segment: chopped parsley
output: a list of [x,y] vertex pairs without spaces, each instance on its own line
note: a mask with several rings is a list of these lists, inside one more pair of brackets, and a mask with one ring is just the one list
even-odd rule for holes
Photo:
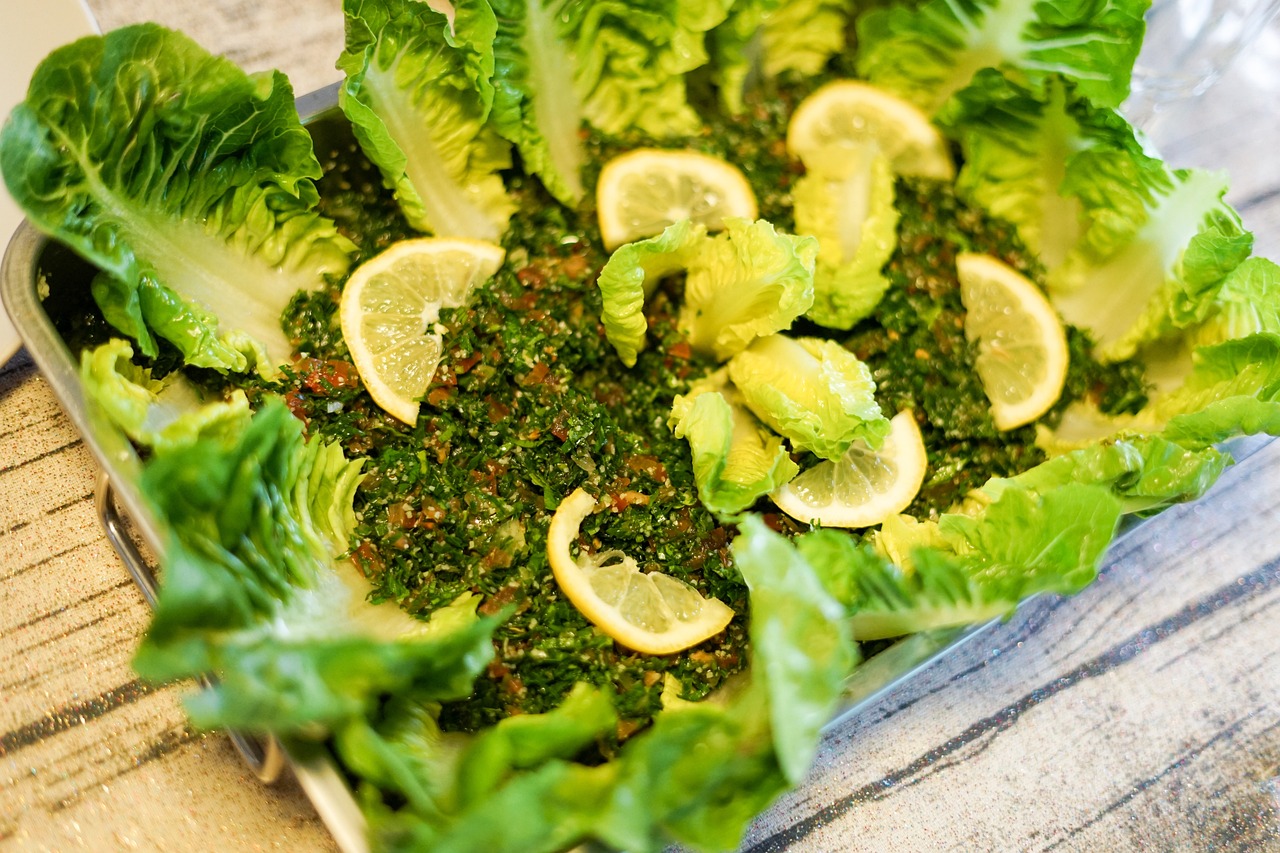
[[[624,369],[604,335],[595,279],[605,260],[589,199],[576,211],[555,203],[535,180],[511,173],[507,185],[520,206],[504,239],[508,261],[466,308],[442,311],[446,352],[413,428],[389,417],[364,393],[341,336],[336,313],[341,283],[295,297],[282,319],[299,355],[279,383],[248,382],[251,400],[266,392],[281,393],[311,434],[340,442],[350,457],[367,457],[351,558],[374,585],[375,595],[424,618],[463,596],[477,596],[481,613],[510,613],[494,636],[496,655],[469,699],[445,706],[440,721],[447,729],[475,731],[509,715],[549,711],[580,680],[611,687],[621,719],[618,741],[644,725],[659,708],[665,681],[674,677],[686,699],[702,698],[747,664],[747,591],[734,569],[729,548],[734,533],[699,505],[687,446],[666,426],[672,400],[714,367],[692,352],[675,325],[682,282],[666,281],[646,306],[650,343],[633,369]],[[1004,433],[995,430],[966,339],[953,259],[960,250],[987,251],[1037,280],[1043,272],[1010,227],[957,200],[950,187],[930,180],[898,181],[899,247],[886,269],[892,284],[875,316],[845,334],[801,322],[801,333],[834,336],[871,367],[886,414],[910,407],[919,417],[930,466],[925,485],[908,512],[934,518],[990,477],[1014,474],[1042,461],[1031,426]],[[593,549],[622,549],[646,568],[666,572],[725,602],[739,615],[725,632],[681,654],[655,658],[632,653],[594,629],[558,589],[544,551],[548,524],[558,501],[581,485],[608,508],[586,519],[581,534]],[[791,106],[823,80],[792,80],[767,101],[757,100],[742,118],[713,117],[699,136],[659,144],[695,148],[739,165],[756,191],[762,216],[784,231],[792,227],[790,186],[802,169],[786,156],[783,140]],[[359,261],[414,233],[358,148],[325,125],[326,175],[320,183],[322,210],[360,247]],[[1089,397],[1111,412],[1134,411],[1145,402],[1145,388],[1136,364],[1098,364],[1082,331],[1068,329],[1072,361],[1062,400],[1047,417],[1053,420],[1073,400]],[[78,304],[54,319],[70,342],[88,346],[106,334],[94,307]],[[595,164],[587,176],[589,187],[608,157],[655,140],[590,134],[586,146]],[[792,534],[804,529],[763,500],[757,508],[774,528]],[[195,371],[194,378],[216,392],[226,380]]]

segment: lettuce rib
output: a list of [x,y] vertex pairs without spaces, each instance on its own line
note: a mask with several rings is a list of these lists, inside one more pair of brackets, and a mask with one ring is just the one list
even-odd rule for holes
[[297,290],[315,288],[346,270],[352,245],[315,208],[318,198],[313,181],[322,174],[307,132],[298,120],[289,83],[279,72],[249,76],[227,60],[208,54],[186,36],[146,23],[81,40],[52,53],[36,70],[25,102],[17,107],[0,135],[0,164],[9,190],[35,225],[65,242],[103,271],[93,290],[109,322],[136,339],[144,355],[158,355],[157,335],[175,345],[189,364],[226,371],[273,370],[292,350],[278,322],[282,311]]
[[494,98],[492,83],[494,60],[492,44],[497,24],[487,3],[474,1],[455,3],[452,18],[412,0],[346,0],[347,45],[337,65],[347,76],[338,98],[364,151],[379,168],[388,187],[392,188],[409,223],[419,230],[445,236],[461,236],[497,242],[514,208],[499,173],[511,164],[509,147],[487,123]]

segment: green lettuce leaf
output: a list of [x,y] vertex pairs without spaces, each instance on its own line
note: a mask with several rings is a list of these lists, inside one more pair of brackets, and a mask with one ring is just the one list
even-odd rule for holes
[[789,481],[799,470],[778,436],[772,434],[745,408],[738,393],[728,382],[727,371],[723,370],[693,385],[688,394],[675,397],[670,420],[675,436],[688,440],[692,454],[694,474],[701,502],[714,514],[729,516],[745,511],[760,498]]
[[509,717],[478,735],[459,763],[459,802],[464,808],[482,801],[496,791],[518,771],[535,768],[554,759],[570,759],[615,728],[618,718],[609,698],[600,688],[578,683],[560,706],[550,713]]
[[[779,763],[790,784],[801,781],[815,755],[821,729],[830,719],[839,695],[838,686],[855,664],[855,651],[838,601],[832,599],[804,555],[782,537],[771,532],[759,516],[748,516],[740,523],[740,532],[733,544],[734,559],[751,592],[751,637],[754,650],[752,663],[754,678],[763,678],[768,693],[772,734]],[[803,655],[794,659],[788,652],[803,649]]]
[[308,134],[297,119],[290,85],[280,73],[248,75],[227,60],[209,54],[185,36],[148,23],[81,40],[52,52],[35,71],[25,101],[15,109],[0,135],[0,166],[9,190],[34,225],[64,242],[103,271],[92,290],[109,322],[134,339],[144,355],[158,355],[157,335],[175,345],[188,364],[239,373],[254,367],[270,374],[293,350],[280,325],[280,315],[297,290],[315,288],[346,271],[353,245],[315,211],[318,195],[313,181],[322,174]]
[[1070,0],[1052,3],[1041,0],[930,0],[916,7],[901,5],[867,11],[857,21],[859,50],[857,64],[859,75],[910,100],[932,115],[969,82],[983,68],[1000,68],[1028,86],[1039,87],[1048,76],[1061,74],[1076,80],[1083,94],[1104,106],[1116,107],[1128,96],[1132,68],[1142,41],[1147,0]]
[[855,440],[862,439],[873,449],[880,447],[890,428],[874,397],[875,385],[867,366],[836,342],[813,338],[793,339],[779,333],[759,339],[729,362],[729,375],[749,409],[763,422],[788,439],[796,449],[810,450],[825,459],[840,459]]
[[813,275],[817,246],[816,239],[779,234],[769,222],[726,218],[724,232],[703,240],[689,263],[678,323],[694,350],[709,354],[722,361],[745,349],[752,340],[789,328],[792,322],[813,304]]
[[[487,850],[556,850],[584,835],[594,815],[583,807],[584,802],[604,798],[594,792],[594,780],[582,779],[605,769],[569,764],[569,760],[614,729],[618,718],[606,694],[598,688],[582,683],[575,685],[561,705],[550,712],[508,718],[477,734],[441,733],[437,720],[440,705],[399,696],[389,702],[376,721],[353,720],[335,738],[342,760],[364,777],[373,833],[381,842],[380,849]],[[384,790],[406,800],[408,808],[396,814],[380,802]],[[574,795],[567,786],[571,780],[588,787]],[[512,813],[520,813],[520,820],[509,820]]]
[[684,75],[707,61],[702,35],[724,18],[726,4],[717,0],[645,0],[629,3],[613,0],[591,3],[562,0],[492,0],[499,27],[493,45],[495,57],[494,122],[500,133],[518,147],[523,162],[561,202],[576,204],[584,194],[581,171],[586,159],[578,132],[584,122],[613,135],[633,128],[651,136],[662,137],[695,132],[700,122],[686,100]]
[[885,157],[865,147],[848,152],[841,171],[811,170],[796,182],[793,194],[797,233],[815,236],[819,245],[814,274],[814,302],[806,316],[823,326],[847,330],[874,310],[890,284],[882,269],[897,248],[898,213],[894,204],[894,176]]
[[1187,338],[1190,346],[1206,346],[1244,337],[1261,332],[1280,334],[1280,266],[1268,259],[1255,257],[1245,261],[1228,275],[1208,306],[1204,319],[1188,331]]
[[608,339],[626,366],[634,366],[639,352],[643,350],[648,326],[643,311],[644,303],[662,279],[679,271],[687,265],[695,247],[707,236],[705,226],[682,220],[667,227],[660,235],[621,246],[612,254],[599,275],[597,282],[602,298],[601,318]]
[[982,487],[982,492],[994,500],[1008,488],[1021,488],[1037,494],[1043,494],[1068,483],[1081,483],[1107,486],[1121,500],[1124,513],[1151,512],[1174,503],[1193,500],[1203,495],[1232,461],[1228,455],[1212,447],[1185,448],[1160,436],[1135,436],[1110,439],[1055,457],[1011,478],[994,478]]
[[850,0],[798,0],[791,2],[776,0],[739,0],[731,5],[727,19],[708,34],[713,74],[722,103],[731,114],[743,112],[745,93],[761,88],[763,83],[789,71],[808,76],[819,74],[831,58],[845,51],[847,25],[853,4]]
[[[923,546],[911,549],[911,571],[905,571],[868,546],[833,531],[819,530],[804,535],[796,542],[803,557],[822,568],[818,571],[830,591],[838,595],[850,613],[854,636],[860,640],[878,639],[938,628],[972,624],[1011,614],[1022,599],[1040,592],[1075,593],[1094,579],[1099,561],[1112,538],[1121,513],[1121,502],[1104,486],[1069,482],[1040,494],[1011,484],[976,515],[944,514],[937,523],[924,522],[897,530]],[[886,543],[883,549],[892,552],[912,548],[912,541]]]
[[1105,416],[1086,402],[1069,405],[1055,430],[1039,429],[1036,443],[1051,454],[1066,453],[1108,438],[1156,434],[1189,450],[1201,450],[1236,436],[1264,433],[1280,435],[1280,334],[1264,332],[1193,350],[1190,371],[1183,382],[1173,389],[1154,395],[1150,403],[1135,415]]
[[494,70],[493,42],[498,26],[489,4],[472,0],[454,3],[451,18],[416,0],[345,0],[346,47],[337,64],[346,76],[338,99],[365,154],[378,166],[411,226],[428,233],[498,241],[515,206],[505,191],[500,171],[511,166],[510,147],[487,123],[495,95],[491,80]]
[[1051,76],[1039,94],[1017,83],[1006,74],[990,68],[977,73],[972,84],[957,94],[947,117],[947,132],[959,141],[966,156],[957,180],[957,191],[995,215],[1016,225],[1020,237],[1052,271],[1083,244],[1102,255],[1131,240],[1154,201],[1152,186],[1168,184],[1163,164],[1146,153],[1132,128],[1116,111],[1097,106],[1065,80]]
[[150,370],[138,367],[131,361],[134,351],[127,340],[113,339],[96,348],[82,352],[80,377],[86,398],[99,408],[136,443],[161,451],[189,444],[202,437],[235,435],[242,431],[250,418],[249,402],[243,391],[237,390],[225,401],[200,401],[193,387],[173,373],[165,383],[152,379]]
[[[1053,78],[1037,93],[999,72],[986,69],[955,98],[946,123],[965,151],[965,164],[958,178],[959,191],[997,216],[1009,220],[1050,270],[1048,285],[1055,304],[1066,320],[1091,332],[1103,358],[1130,358],[1139,348],[1168,347],[1171,339],[1188,339],[1182,329],[1206,328],[1205,343],[1221,339],[1220,318],[1237,315],[1248,301],[1243,292],[1266,286],[1266,270],[1256,265],[1234,281],[1235,294],[1223,291],[1233,272],[1249,255],[1253,241],[1222,197],[1227,187],[1221,174],[1171,170],[1143,149],[1143,141],[1116,111],[1095,106],[1072,85]],[[1255,309],[1244,308],[1235,336],[1265,329]],[[1219,309],[1234,303],[1237,311],[1223,315]],[[1157,365],[1155,379],[1172,371]],[[1220,320],[1204,327],[1211,315]]]
[[812,279],[817,243],[813,238],[779,234],[769,222],[726,218],[724,232],[708,237],[705,227],[682,219],[657,236],[619,247],[606,264],[597,280],[603,298],[602,319],[608,337],[626,365],[634,365],[637,353],[643,349],[647,322],[643,315],[644,301],[662,278],[686,270],[686,283],[678,323],[694,350],[724,360],[745,348],[753,338],[785,329],[813,303]]
[[806,771],[816,749],[820,728],[834,712],[844,680],[857,657],[838,603],[822,588],[811,568],[785,539],[769,530],[758,517],[747,516],[733,545],[735,560],[750,589],[752,661],[749,680],[718,699],[678,706],[659,713],[651,730],[629,741],[616,764],[618,776],[609,814],[598,838],[620,849],[658,851],[670,838],[700,850],[735,849],[748,822]]
[[355,520],[350,506],[362,462],[342,460],[340,449],[304,444],[301,425],[280,400],[271,399],[238,434],[209,437],[156,453],[144,468],[140,487],[168,531],[164,575],[152,624],[133,662],[143,678],[163,680],[215,673],[216,685],[187,701],[193,723],[313,737],[371,711],[387,693],[438,699],[467,696],[475,677],[492,656],[493,619],[469,618],[447,631],[433,631],[392,604],[369,605],[370,585],[350,563],[336,560],[333,553],[348,542]]
[[[1102,252],[1085,241],[1047,281],[1051,299],[1065,320],[1088,331],[1096,341],[1098,357],[1113,360],[1131,357],[1142,344],[1152,342],[1204,319],[1227,276],[1250,255],[1253,235],[1242,229],[1238,215],[1222,200],[1227,189],[1224,175],[1200,171],[1180,170],[1157,177],[1146,189],[1151,195],[1151,204],[1128,240],[1116,240]],[[1080,195],[1088,210],[1097,206],[1077,185],[1066,190]],[[1114,189],[1095,185],[1094,189],[1110,193]]]
[[1193,370],[1186,382],[1177,390],[1154,399],[1150,405],[1136,416],[1140,426],[1161,424],[1164,437],[1191,448],[1207,447],[1238,435],[1280,434],[1280,334],[1260,333],[1247,337],[1197,349],[1193,356]]

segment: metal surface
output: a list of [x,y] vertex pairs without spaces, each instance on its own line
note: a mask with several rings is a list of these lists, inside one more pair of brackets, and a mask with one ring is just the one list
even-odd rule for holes
[[[95,494],[95,503],[99,521],[109,541],[149,605],[155,607],[157,593],[157,580],[154,570],[129,532],[129,522],[122,516],[116,503],[109,475],[104,471],[99,473]],[[259,780],[266,784],[272,784],[280,778],[286,762],[284,751],[275,737],[255,738],[234,730],[228,730],[226,734],[244,762]],[[202,687],[210,688],[217,682],[212,676],[204,676],[198,680]]]
[[[83,265],[67,250],[42,235],[25,221],[11,240],[0,265],[0,296],[29,353],[100,468],[96,502],[103,530],[148,603],[154,603],[156,591],[155,578],[134,539],[134,535],[162,559],[164,539],[137,486],[142,463],[127,437],[85,401],[76,359],[57,332],[41,298],[41,290],[57,279],[83,274]],[[229,733],[229,738],[253,774],[267,783],[278,779],[288,765],[344,853],[368,853],[365,820],[326,749],[291,743],[285,748],[273,738],[261,743],[238,733]]]

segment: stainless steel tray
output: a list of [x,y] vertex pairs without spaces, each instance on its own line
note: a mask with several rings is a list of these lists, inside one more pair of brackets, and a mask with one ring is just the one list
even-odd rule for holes
[[[79,377],[78,361],[57,332],[38,293],[46,277],[85,273],[83,266],[68,250],[40,234],[25,221],[12,238],[0,267],[0,296],[25,346],[100,467],[97,495],[99,517],[107,536],[150,605],[155,601],[155,575],[134,538],[155,554],[162,554],[163,536],[138,489],[141,461],[125,435],[86,403]],[[364,818],[329,754],[294,744],[281,746],[272,740],[261,742],[237,733],[228,734],[253,773],[265,782],[273,782],[288,765],[343,851],[347,853],[368,853]]]
[[[155,577],[143,550],[162,554],[161,530],[138,489],[141,461],[126,435],[86,403],[79,376],[78,359],[57,332],[47,306],[40,295],[45,283],[74,279],[87,292],[92,269],[63,246],[46,238],[25,221],[11,240],[0,268],[0,295],[26,347],[101,468],[97,497],[100,520],[108,537],[149,603],[154,603]],[[352,853],[368,851],[365,821],[329,750],[306,744],[265,744],[232,732],[229,736],[256,775],[267,783],[289,766],[342,850]],[[908,637],[879,652],[851,675],[842,705],[829,727],[854,714],[931,663],[989,628],[993,623],[971,627],[931,631]],[[346,121],[337,108],[337,84],[299,98],[296,106],[315,139],[317,152],[344,150],[353,142]]]

